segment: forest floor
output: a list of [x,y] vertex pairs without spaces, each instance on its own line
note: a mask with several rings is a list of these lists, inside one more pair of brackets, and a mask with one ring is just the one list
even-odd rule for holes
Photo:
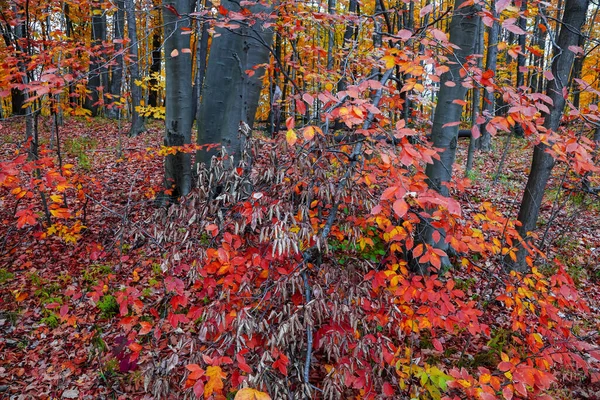
[[[149,222],[157,209],[153,198],[162,186],[163,157],[148,155],[147,148],[158,148],[162,140],[162,124],[151,122],[145,134],[135,138],[120,135],[115,121],[69,119],[61,131],[63,164],[71,164],[88,189],[86,198],[69,197],[70,205],[85,226],[74,243],[67,243],[57,236],[39,236],[39,226],[16,227],[15,211],[20,207],[5,190],[0,188],[0,354],[0,398],[152,398],[144,391],[144,370],[135,366],[123,366],[121,355],[125,346],[134,349],[122,334],[131,329],[126,320],[118,317],[118,305],[114,297],[101,295],[135,283],[144,305],[164,302],[164,292],[154,289],[161,278],[161,258],[164,251],[149,240],[131,235],[130,231],[153,230]],[[562,168],[557,166],[541,212],[539,232],[548,260],[558,259],[572,276],[595,317],[600,316],[600,198],[577,190],[576,184],[564,178]],[[491,202],[509,216],[516,217],[530,162],[531,148],[524,139],[512,139],[506,162],[493,182],[502,152],[504,137],[496,138],[496,149],[488,154],[477,154],[471,185],[459,199],[465,213],[475,210],[482,201]],[[3,122],[0,126],[0,162],[13,159],[23,140],[24,125],[16,122]],[[580,387],[564,382],[566,399],[570,389],[575,397],[598,398],[599,386]],[[456,175],[462,177],[468,140],[461,140]],[[50,145],[49,121],[40,120],[41,144]],[[181,385],[185,377],[175,374],[169,378]],[[540,268],[554,268],[555,263],[539,261]],[[600,327],[600,319],[595,319],[590,325]]]

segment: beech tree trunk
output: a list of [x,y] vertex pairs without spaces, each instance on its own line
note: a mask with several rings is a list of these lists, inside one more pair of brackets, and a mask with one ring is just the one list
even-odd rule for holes
[[130,85],[132,104],[132,108],[131,113],[132,119],[129,136],[136,136],[144,131],[145,131],[144,121],[137,110],[140,105],[142,97],[141,87],[134,83],[139,80],[139,71],[138,42],[136,26],[135,7],[134,0],[125,0],[126,14],[128,30],[128,35],[130,40],[129,47],[129,55],[132,62],[129,67],[130,75]]
[[[234,162],[239,161],[245,138],[237,134],[241,124],[245,123],[252,128],[262,86],[263,68],[254,70],[255,66],[269,61],[269,50],[273,34],[272,30],[263,27],[261,21],[257,21],[252,27],[242,26],[236,30],[220,28],[214,29],[221,36],[213,37],[210,51],[200,108],[198,112],[198,145],[219,143],[226,148],[229,154],[234,156]],[[218,150],[209,151],[199,150],[196,155],[196,162],[209,165],[211,158]],[[240,12],[240,7],[235,1],[222,0],[221,5],[231,11]],[[253,13],[268,13],[269,9],[260,5],[249,7]],[[246,74],[248,70],[254,71],[253,75]]]
[[[568,88],[569,75],[576,55],[568,47],[577,46],[581,29],[585,21],[589,0],[566,0],[564,12],[559,36],[557,41],[558,49],[555,49],[552,67],[552,72],[555,79],[547,82],[547,94],[552,100],[553,104],[550,113],[544,115],[544,128],[551,131],[558,130],[565,106],[565,99],[563,95],[563,90]],[[534,149],[531,169],[521,203],[518,219],[521,224],[517,231],[526,242],[530,242],[529,232],[535,229],[545,189],[555,163],[554,158],[546,152],[548,145],[540,142]],[[528,269],[526,258],[528,251],[522,244],[518,243],[516,262],[507,256],[505,260],[507,268],[523,272]]]
[[[191,131],[194,117],[192,99],[192,67],[191,52],[183,52],[182,50],[190,48],[190,35],[183,33],[182,28],[191,28],[189,19],[184,16],[193,11],[194,0],[163,0],[163,13],[165,45],[164,43],[166,78],[166,108],[164,146],[180,146],[191,143]],[[165,185],[168,190],[172,188],[171,196],[175,198],[187,195],[192,188],[191,159],[190,154],[180,152],[166,157],[165,164]],[[174,13],[167,8],[173,7],[180,15]]]
[[[460,121],[463,109],[455,100],[464,100],[467,90],[460,76],[460,72],[468,57],[474,53],[474,49],[477,38],[478,27],[480,18],[474,5],[463,6],[464,0],[456,0],[452,19],[449,29],[450,33],[449,40],[452,44],[458,46],[448,66],[450,70],[441,75],[440,89],[434,116],[432,131],[433,146],[443,150],[439,153],[440,159],[434,159],[433,164],[428,164],[426,170],[428,187],[447,197],[449,193],[447,184],[451,179],[458,139],[459,125],[447,126],[443,125]],[[443,229],[435,228],[434,228],[428,220],[422,222],[418,228],[419,241],[447,252],[446,233]],[[428,265],[413,263],[413,268],[422,274],[427,273]],[[435,241],[433,235],[435,230],[441,234],[439,240]],[[445,256],[442,260],[442,266],[449,265],[449,259]],[[455,85],[448,86],[446,82],[451,82]],[[432,213],[434,209],[427,210]]]

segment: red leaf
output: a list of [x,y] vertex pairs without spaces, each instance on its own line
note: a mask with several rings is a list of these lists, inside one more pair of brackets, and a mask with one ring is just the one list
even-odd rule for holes
[[409,206],[404,199],[399,199],[394,202],[393,207],[394,210],[398,217],[402,218],[407,212],[409,208]]
[[383,393],[387,396],[393,396],[395,393],[394,389],[390,383],[386,382],[383,385],[382,390],[383,388]]
[[498,365],[498,369],[503,372],[504,372],[508,371],[514,367],[514,365],[513,364],[509,362],[503,361]]

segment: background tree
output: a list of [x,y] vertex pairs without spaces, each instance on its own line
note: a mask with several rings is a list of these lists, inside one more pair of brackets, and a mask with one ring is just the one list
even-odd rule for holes
[[109,91],[108,80],[108,73],[104,57],[104,47],[103,45],[106,40],[106,11],[103,6],[105,0],[99,0],[92,3],[91,8],[92,18],[91,28],[92,54],[90,58],[90,62],[88,82],[88,94],[85,101],[85,108],[91,111],[92,116],[98,115],[99,110],[104,101],[102,97],[105,90]]
[[[526,243],[531,243],[530,233],[535,229],[544,193],[553,168],[555,164],[555,159],[548,151],[552,145],[551,135],[559,132],[560,123],[566,103],[565,92],[568,88],[568,83],[575,56],[572,46],[577,46],[582,27],[585,21],[590,0],[566,0],[564,14],[560,24],[561,28],[555,45],[552,66],[552,73],[554,78],[547,83],[547,96],[552,100],[552,107],[549,113],[545,113],[543,126],[546,130],[548,135],[546,139],[535,146],[529,175],[522,199],[518,219],[521,224],[518,228],[519,233]],[[525,271],[528,267],[526,260],[528,249],[520,243],[516,243],[517,251],[517,261],[507,258],[508,267],[520,271]]]
[[129,133],[130,136],[136,136],[145,130],[143,118],[139,115],[139,108],[142,98],[142,94],[139,79],[140,79],[139,68],[139,59],[137,28],[135,11],[135,4],[134,0],[125,0],[125,4],[127,20],[129,43],[128,42],[130,63],[129,68],[130,72],[131,108],[131,125]]

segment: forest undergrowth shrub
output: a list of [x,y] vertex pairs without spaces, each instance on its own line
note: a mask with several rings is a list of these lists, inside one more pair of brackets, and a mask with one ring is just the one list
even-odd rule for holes
[[[416,398],[484,398],[510,397],[549,398],[554,384],[568,371],[581,370],[590,381],[597,381],[599,353],[593,339],[593,327],[582,324],[590,312],[564,267],[558,266],[554,274],[546,276],[534,267],[529,275],[503,273],[499,259],[512,256],[515,225],[490,203],[483,203],[466,217],[452,200],[443,200],[425,189],[421,162],[383,151],[365,161],[360,172],[340,193],[338,184],[346,172],[336,160],[306,154],[296,158],[283,141],[253,141],[246,151],[254,154],[251,175],[244,174],[247,163],[230,170],[222,160],[215,159],[210,170],[200,170],[197,189],[180,204],[157,213],[155,225],[166,227],[160,234],[162,247],[170,249],[160,266],[164,272],[164,314],[143,305],[142,311],[124,314],[131,338],[153,332],[161,352],[146,351],[157,347],[150,342],[139,346],[140,353],[133,352],[144,372],[146,390],[159,397],[178,384],[166,376],[175,370],[187,375],[185,387],[197,395],[228,394],[245,385],[269,392],[273,397],[366,398],[409,396]],[[414,241],[420,212],[433,204],[455,250],[454,269],[438,275],[435,271],[442,253]],[[409,272],[408,254],[433,266],[432,274],[422,277]],[[340,208],[328,241],[319,236],[335,206]],[[173,342],[178,332],[193,332],[192,336]],[[149,318],[135,328],[140,316]],[[315,143],[312,152],[327,145]],[[462,190],[458,181],[452,189]]]

